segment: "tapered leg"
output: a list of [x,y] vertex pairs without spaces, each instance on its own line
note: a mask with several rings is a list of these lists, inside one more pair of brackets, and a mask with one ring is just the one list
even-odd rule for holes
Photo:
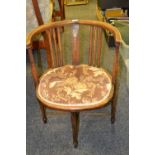
[[42,116],[42,119],[44,123],[47,123],[46,110],[44,105],[43,107],[43,104],[39,101],[40,108]]
[[77,148],[78,144],[78,139],[79,125],[79,112],[71,112],[71,119],[72,127],[73,141],[74,147]]
[[116,109],[118,94],[118,82],[115,86],[114,93],[114,95],[112,99],[111,110],[111,123],[114,124],[115,120],[116,115],[115,117],[116,113]]
[[112,100],[111,109],[111,123],[114,124],[115,120],[116,106],[116,97],[114,96]]

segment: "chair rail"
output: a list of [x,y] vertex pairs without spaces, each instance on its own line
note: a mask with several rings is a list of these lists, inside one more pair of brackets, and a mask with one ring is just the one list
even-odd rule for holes
[[115,43],[118,44],[120,44],[122,41],[121,35],[117,28],[116,28],[113,26],[107,23],[93,20],[78,20],[74,19],[76,20],[66,20],[53,22],[49,23],[39,26],[31,31],[27,36],[26,41],[26,45],[27,49],[30,48],[32,48],[32,37],[37,34],[45,31],[49,29],[49,28],[62,27],[66,25],[77,24],[88,25],[92,25],[102,27],[104,29],[108,30],[114,34]]

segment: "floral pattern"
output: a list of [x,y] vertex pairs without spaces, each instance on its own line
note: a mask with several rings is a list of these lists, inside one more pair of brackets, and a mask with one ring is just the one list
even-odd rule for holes
[[37,91],[38,94],[41,99],[49,103],[68,104],[89,104],[98,102],[107,98],[112,88],[112,85],[111,78],[107,72],[103,69],[102,68],[98,68],[86,65],[80,65],[76,66],[70,65],[65,65],[65,66],[53,69],[51,69],[44,74],[40,79],[40,82]]

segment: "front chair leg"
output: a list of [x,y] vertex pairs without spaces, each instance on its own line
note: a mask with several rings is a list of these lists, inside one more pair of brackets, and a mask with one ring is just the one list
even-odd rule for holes
[[115,120],[116,106],[116,95],[114,93],[114,96],[112,100],[111,109],[111,123],[114,124]]
[[42,116],[42,119],[44,123],[47,123],[47,119],[45,106],[39,101],[40,108]]
[[116,109],[118,94],[118,90],[119,84],[117,81],[117,85],[116,83],[114,90],[114,95],[112,99],[111,110],[111,123],[114,124],[115,122]]
[[78,144],[78,139],[79,125],[79,112],[71,112],[71,119],[72,127],[73,141],[74,147],[77,148]]

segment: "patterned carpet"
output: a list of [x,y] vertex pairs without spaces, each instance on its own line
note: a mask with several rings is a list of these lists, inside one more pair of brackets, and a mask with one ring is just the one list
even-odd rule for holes
[[[41,119],[39,106],[35,96],[35,92],[31,75],[30,66],[29,62],[27,57],[27,70],[26,81],[27,88],[26,92],[27,97],[26,101],[27,105],[27,111],[26,115],[27,119],[27,132],[26,136],[27,140],[27,155],[128,155],[129,153],[129,114],[128,101],[129,93],[128,88],[126,84],[126,80],[127,72],[122,59],[120,60],[121,66],[120,85],[117,108],[117,115],[115,124],[111,126],[110,117],[110,106],[97,110],[85,112],[81,112],[80,119],[79,145],[75,150],[72,143],[72,134],[70,120],[70,114],[66,112],[61,112],[52,110],[48,110],[47,114],[48,118],[47,124],[43,124]],[[89,3],[86,5],[72,6],[66,6],[66,15],[67,19],[96,19],[95,11],[96,5],[96,0],[89,0]],[[102,65],[106,64],[112,61],[112,49],[108,49],[107,44],[105,47],[105,53],[104,57],[106,58]],[[68,38],[65,38],[65,52],[69,47],[69,35]],[[68,55],[64,61],[69,62],[69,56]],[[107,69],[112,68],[108,64],[106,67]],[[41,51],[43,58],[44,56],[44,50]],[[84,56],[80,59],[85,60]],[[84,49],[86,48],[82,47]]]

